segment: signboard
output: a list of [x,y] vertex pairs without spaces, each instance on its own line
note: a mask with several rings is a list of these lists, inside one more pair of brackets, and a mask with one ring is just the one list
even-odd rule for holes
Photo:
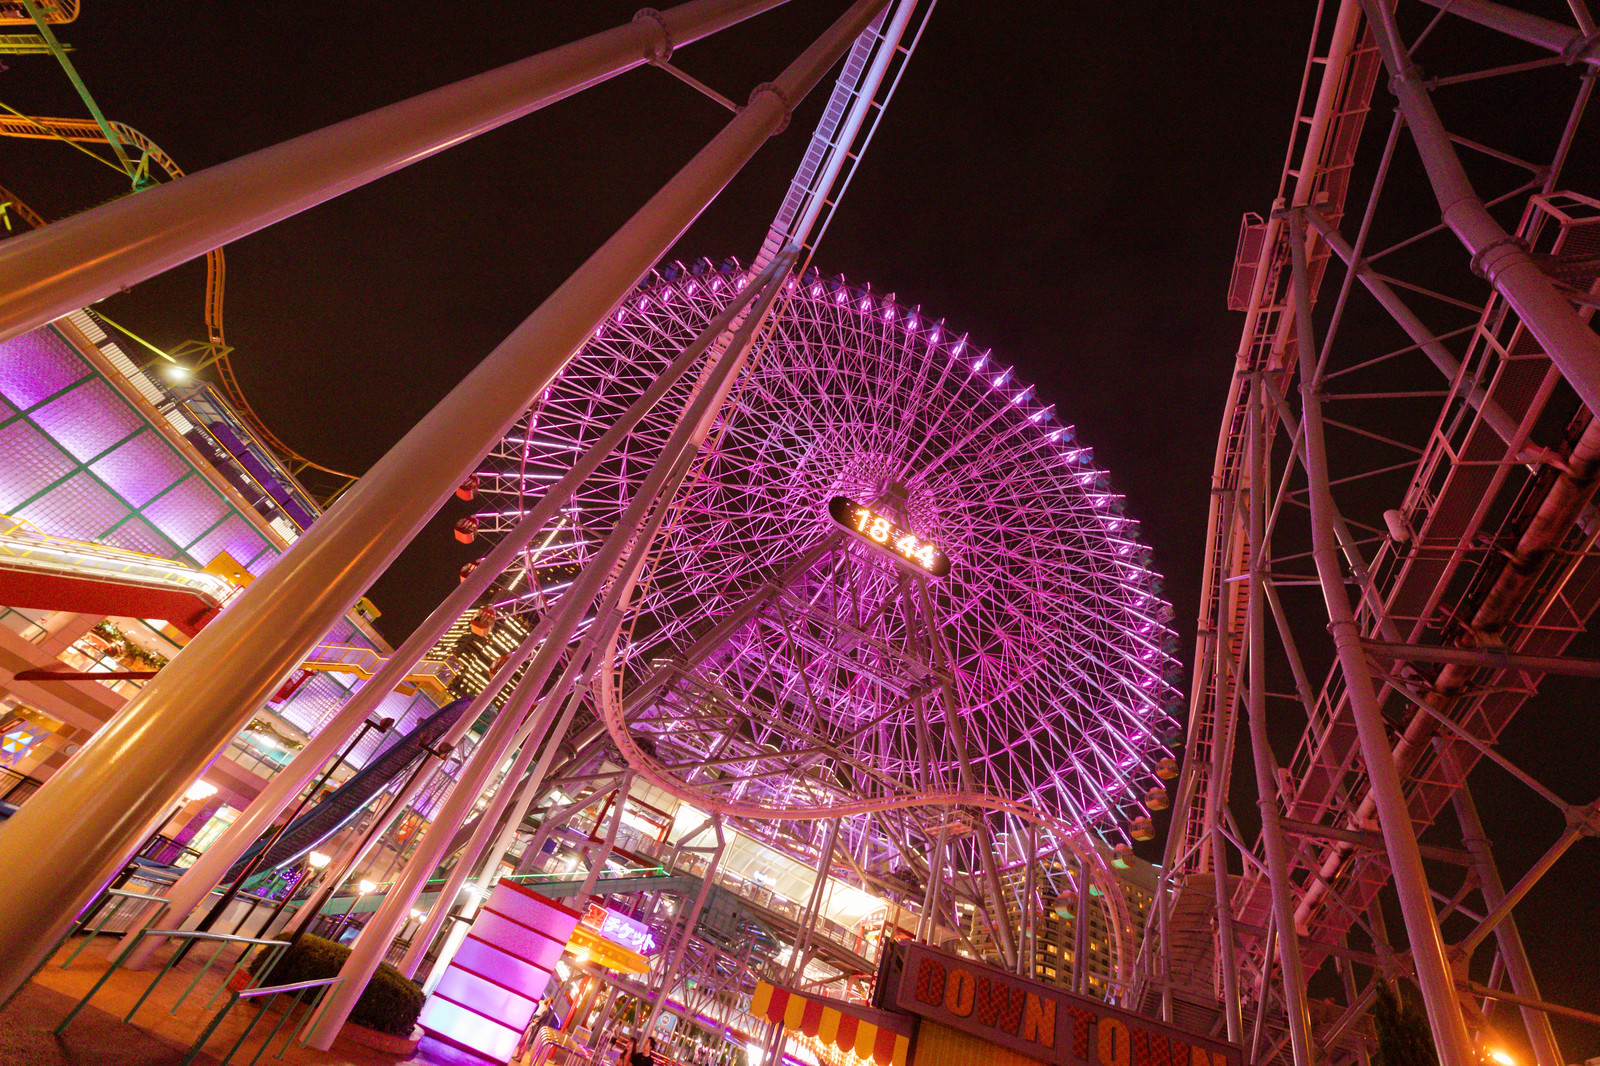
[[582,923],[604,939],[642,955],[649,955],[657,946],[649,927],[634,919],[591,902],[585,910]]
[[885,1005],[971,1034],[1043,1062],[1063,1066],[1242,1066],[1242,1054],[1236,1046],[1185,1032],[1129,1012],[957,956],[912,944],[898,945],[899,974],[886,971]]

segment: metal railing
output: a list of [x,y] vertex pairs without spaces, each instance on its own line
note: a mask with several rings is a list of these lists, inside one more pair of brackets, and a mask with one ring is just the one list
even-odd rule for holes
[[[59,966],[65,970],[120,914],[123,920],[115,933],[141,919],[158,917],[169,906],[165,897],[110,887],[104,894],[102,904],[84,909],[84,918],[65,934],[57,945],[75,935],[84,933],[84,940]],[[98,919],[92,928],[85,929],[88,923],[96,918],[98,912]]]
[[203,1009],[209,1008],[251,959],[253,946],[263,948],[257,955],[262,972],[269,974],[289,944],[285,940],[266,939],[175,929],[147,929],[136,934],[116,956],[103,974],[53,1031],[58,1036],[64,1034],[71,1023],[122,966],[146,937],[162,937],[182,942],[140,995],[122,1020],[129,1023],[160,983],[175,967],[189,945],[200,942],[211,942],[217,945],[189,984],[169,1009],[169,1014],[174,1014],[216,964],[226,949],[236,946],[244,948],[223,977],[223,984],[207,1001]]
[[[146,929],[134,936],[85,995],[53,1030],[56,1035],[62,1035],[81,1011],[107,983],[147,935],[183,941],[122,1018],[128,1024],[185,954],[183,949],[196,942],[212,942],[216,947],[167,1011],[173,1016],[217,964],[224,951],[235,946],[243,948],[201,1010],[209,1010],[225,992],[228,998],[207,1023],[183,1059],[184,1066],[192,1064],[235,1006],[244,1001],[260,1001],[256,1014],[220,1061],[225,1066],[242,1047],[276,1001],[283,1004],[283,1011],[246,1066],[254,1066],[298,1008],[315,1006],[328,989],[344,980],[339,976],[275,985],[255,985],[234,989],[235,978],[253,964],[255,981],[270,977],[289,945],[289,941],[172,929]],[[307,1010],[303,1022],[291,1032],[273,1058],[281,1059],[290,1044],[298,1037],[302,1042],[312,1011]],[[163,899],[111,889],[112,896],[166,904]],[[66,966],[82,950],[81,946],[62,966]]]
[[[341,976],[278,985],[252,988],[231,992],[227,1003],[211,1020],[192,1046],[181,1066],[191,1066],[202,1048],[235,1005],[245,999],[261,999],[261,1004],[254,1017],[218,1065],[225,1066],[242,1046],[278,996],[294,993],[292,1000],[285,1005],[283,1013],[246,1065],[253,1066],[297,1008],[305,1006],[314,1008],[328,989],[344,980]],[[315,1013],[314,1009],[306,1011],[303,1022],[286,1037],[274,1058],[281,1059],[292,1041],[298,1039],[303,1045],[307,1026]],[[308,1001],[305,994],[317,990]]]
[[180,563],[148,554],[98,543],[68,539],[41,532],[22,519],[11,516],[0,516],[0,562],[12,567],[55,572],[69,576],[112,580],[158,588],[183,588],[217,606],[224,604],[238,589],[227,579]]
[[[326,642],[313,647],[302,663],[302,669],[348,673],[368,680],[387,658],[384,654],[370,647],[340,643]],[[459,671],[458,663],[449,660],[421,659],[407,672],[406,681],[412,683],[423,683],[435,686],[441,693],[454,681]]]

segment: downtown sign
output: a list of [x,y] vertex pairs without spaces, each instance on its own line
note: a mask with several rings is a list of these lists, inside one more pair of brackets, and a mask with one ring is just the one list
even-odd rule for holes
[[1156,1021],[958,956],[903,942],[884,972],[883,1005],[974,1035],[1045,1063],[1062,1066],[1242,1066],[1242,1054],[1236,1046],[1173,1028]]

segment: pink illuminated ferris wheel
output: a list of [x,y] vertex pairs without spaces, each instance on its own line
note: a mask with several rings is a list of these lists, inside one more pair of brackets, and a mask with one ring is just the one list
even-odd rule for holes
[[[1070,425],[1001,361],[934,319],[859,287],[811,274],[792,280],[676,498],[621,632],[628,686],[670,667],[676,674],[629,707],[629,726],[658,764],[736,813],[787,812],[948,784],[965,772],[973,790],[1030,804],[1066,824],[1119,836],[1147,814],[1173,742],[1170,613],[1132,520]],[[625,303],[490,456],[479,476],[481,530],[489,536],[507,530],[744,286],[742,268],[701,263],[656,274]],[[680,411],[693,374],[612,455],[502,581],[497,608],[535,614],[559,596],[636,492]],[[964,736],[955,738],[932,690],[943,684]],[[765,595],[746,621],[708,638],[708,631]],[[732,711],[742,725],[718,729]]]

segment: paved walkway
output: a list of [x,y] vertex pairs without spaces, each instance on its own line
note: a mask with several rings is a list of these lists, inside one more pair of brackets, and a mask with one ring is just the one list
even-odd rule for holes
[[[111,953],[121,949],[121,940],[101,936],[64,970],[58,964],[82,942],[73,938],[0,1014],[0,1066],[180,1066],[194,1041],[226,999],[221,996],[209,1011],[204,1007],[227,973],[214,967],[173,1013],[173,1006],[204,964],[195,952],[166,976],[129,1024],[122,1020],[157,971],[118,971],[59,1038],[51,1031],[108,967]],[[385,1054],[340,1039],[328,1053],[291,1044],[282,1059],[274,1059],[295,1019],[280,1030],[256,1066],[442,1066],[429,1057]],[[243,1003],[234,1009],[207,1043],[196,1065],[215,1066],[242,1034],[256,1011]],[[270,1011],[232,1061],[239,1066],[247,1064],[280,1015]]]

